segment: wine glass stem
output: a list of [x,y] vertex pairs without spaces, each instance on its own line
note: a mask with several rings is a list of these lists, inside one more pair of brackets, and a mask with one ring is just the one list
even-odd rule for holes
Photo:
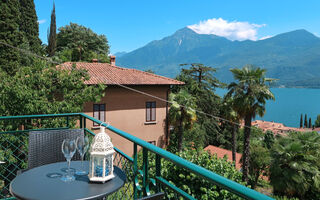
[[70,169],[70,163],[71,159],[68,159],[68,173],[67,173],[69,177],[71,176]]
[[84,155],[81,155],[81,170],[84,171],[83,168],[83,163]]

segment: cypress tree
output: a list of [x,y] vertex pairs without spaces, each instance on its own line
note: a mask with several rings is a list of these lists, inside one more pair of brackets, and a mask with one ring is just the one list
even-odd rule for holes
[[304,128],[308,128],[307,114],[305,114],[304,127]]
[[312,126],[312,121],[310,116],[309,121],[308,128],[311,128]]
[[303,126],[303,115],[301,113],[300,120],[300,128],[304,127]]
[[50,28],[48,36],[48,49],[47,49],[49,57],[51,57],[55,55],[56,45],[56,21],[55,8],[55,4],[53,4],[53,9],[51,15],[51,19]]
[[39,28],[38,19],[36,14],[35,5],[33,0],[20,0],[20,7],[21,19],[19,22],[19,26],[20,31],[24,32],[25,37],[29,46],[30,50],[38,55],[41,51],[41,41],[39,38]]
[[24,37],[22,32],[20,31],[19,22],[20,21],[19,0],[1,0],[0,3],[0,43],[0,69],[10,75],[14,75],[18,69],[21,63],[21,59],[22,57],[20,52],[3,44],[4,43],[8,44],[15,47],[21,47],[24,42]]

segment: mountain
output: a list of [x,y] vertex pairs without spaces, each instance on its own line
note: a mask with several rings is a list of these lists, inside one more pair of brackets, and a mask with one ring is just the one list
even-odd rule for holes
[[320,81],[316,81],[320,76],[320,39],[306,30],[297,30],[277,35],[267,39],[255,41],[248,40],[242,41],[231,41],[225,38],[214,35],[202,34],[198,34],[192,30],[186,27],[177,31],[172,35],[159,40],[155,40],[140,48],[125,54],[117,59],[117,65],[127,67],[131,67],[143,70],[150,69],[158,74],[170,77],[174,77],[180,72],[181,68],[178,64],[187,63],[202,63],[206,65],[218,68],[217,76],[221,81],[228,82],[232,81],[232,75],[229,69],[236,67],[241,67],[247,64],[251,64],[262,67],[267,69],[267,76],[279,79],[278,84],[292,87],[299,86],[304,87],[311,84],[311,87],[319,87],[313,85],[320,85]]
[[113,55],[116,56],[118,58],[119,58],[124,55],[128,53],[124,51],[120,52],[118,52]]

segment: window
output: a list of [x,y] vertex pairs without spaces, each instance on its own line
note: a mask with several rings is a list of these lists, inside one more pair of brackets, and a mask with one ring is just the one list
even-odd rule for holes
[[146,102],[146,122],[151,122],[156,121],[156,102]]
[[[105,122],[105,104],[93,104],[93,116],[94,118],[103,122]],[[97,126],[100,125],[94,122],[93,125],[95,126]]]

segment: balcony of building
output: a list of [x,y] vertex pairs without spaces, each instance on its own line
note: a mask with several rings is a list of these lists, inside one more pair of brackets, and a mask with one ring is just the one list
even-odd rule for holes
[[6,116],[0,117],[0,179],[0,199],[10,198],[14,199],[10,193],[9,188],[11,182],[21,170],[27,169],[28,165],[28,139],[30,131],[40,131],[45,132],[49,130],[60,130],[80,128],[84,130],[85,135],[92,138],[95,134],[86,125],[88,120],[104,126],[108,130],[128,140],[133,150],[133,155],[127,155],[120,149],[114,147],[115,152],[113,164],[123,170],[127,177],[126,182],[120,190],[107,197],[107,199],[137,199],[161,193],[164,193],[164,199],[196,199],[197,195],[183,187],[177,187],[178,184],[173,182],[163,174],[162,164],[164,160],[170,162],[196,177],[200,177],[204,185],[211,187],[215,185],[217,189],[225,190],[241,198],[248,199],[257,199],[262,200],[271,198],[236,182],[232,181],[169,152],[134,136],[82,113],[73,113],[69,114],[58,114],[36,115],[14,116]]

